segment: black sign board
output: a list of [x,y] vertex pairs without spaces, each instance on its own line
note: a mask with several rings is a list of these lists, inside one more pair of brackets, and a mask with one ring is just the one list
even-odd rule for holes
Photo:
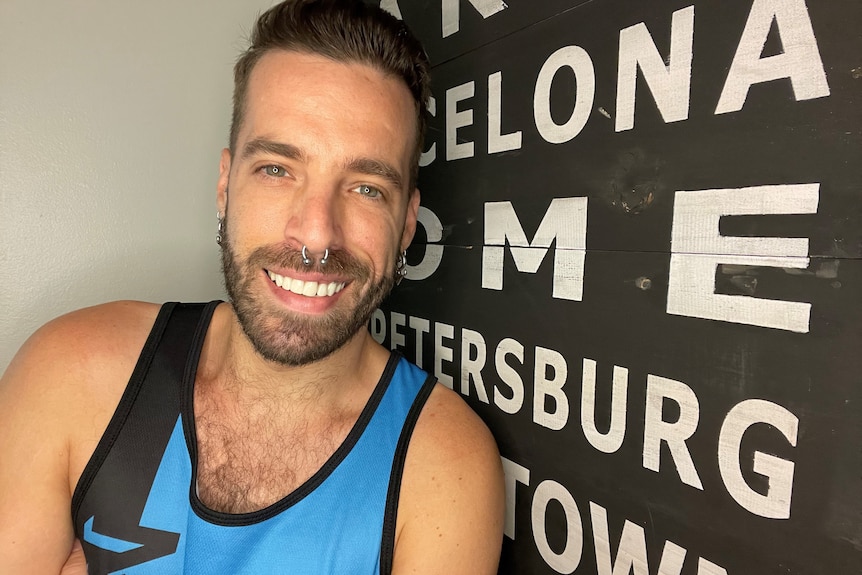
[[855,1],[753,0],[710,1],[634,0],[382,1],[419,33],[434,64],[432,123],[420,178],[423,223],[409,252],[410,274],[370,323],[373,334],[460,392],[496,434],[507,475],[508,510],[501,573],[627,575],[862,574],[862,4]]

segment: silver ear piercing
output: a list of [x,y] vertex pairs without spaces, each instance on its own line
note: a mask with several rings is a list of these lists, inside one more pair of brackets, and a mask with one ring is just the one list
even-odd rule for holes
[[224,224],[224,219],[220,212],[217,211],[217,228],[216,241],[218,245],[221,245],[223,240]]
[[403,279],[407,274],[407,251],[403,250],[396,259],[395,272],[395,284],[399,285]]
[[[302,261],[305,266],[309,266],[314,262],[310,259],[307,254],[307,246],[303,245],[301,254],[302,256]],[[319,261],[321,266],[326,265],[329,255],[329,251],[326,247],[324,255]]]

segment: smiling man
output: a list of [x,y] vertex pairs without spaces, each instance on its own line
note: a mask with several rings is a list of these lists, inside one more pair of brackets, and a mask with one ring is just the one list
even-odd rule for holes
[[377,8],[347,0],[296,0],[278,4],[260,17],[249,47],[237,63],[230,147],[222,152],[217,198],[223,265],[230,303],[152,305],[138,302],[119,302],[82,310],[55,320],[36,333],[17,355],[0,386],[0,459],[0,490],[0,555],[3,573],[84,573],[82,553],[91,573],[166,574],[363,573],[494,574],[502,538],[503,490],[499,456],[487,429],[458,396],[373,340],[366,329],[370,315],[404,273],[406,249],[414,234],[419,203],[416,176],[424,129],[423,110],[428,97],[427,62],[420,46],[402,23]]

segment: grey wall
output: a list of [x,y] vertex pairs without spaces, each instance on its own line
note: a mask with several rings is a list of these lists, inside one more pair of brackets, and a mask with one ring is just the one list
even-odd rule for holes
[[4,370],[20,345],[41,323],[70,310],[114,299],[193,300],[217,298],[222,292],[215,235],[215,189],[219,151],[226,144],[230,109],[231,67],[257,14],[273,3],[269,0],[243,0],[119,2],[100,0],[3,0],[0,4],[0,247],[0,371]]

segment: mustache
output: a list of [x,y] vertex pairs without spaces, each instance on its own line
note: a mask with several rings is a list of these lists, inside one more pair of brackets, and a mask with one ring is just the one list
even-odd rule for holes
[[251,267],[268,269],[275,268],[294,270],[300,272],[317,272],[345,276],[359,280],[367,280],[370,276],[370,270],[347,251],[340,249],[330,249],[325,265],[320,265],[321,254],[308,254],[312,262],[309,266],[304,264],[301,251],[285,246],[262,246],[255,249],[250,255],[246,264]]

